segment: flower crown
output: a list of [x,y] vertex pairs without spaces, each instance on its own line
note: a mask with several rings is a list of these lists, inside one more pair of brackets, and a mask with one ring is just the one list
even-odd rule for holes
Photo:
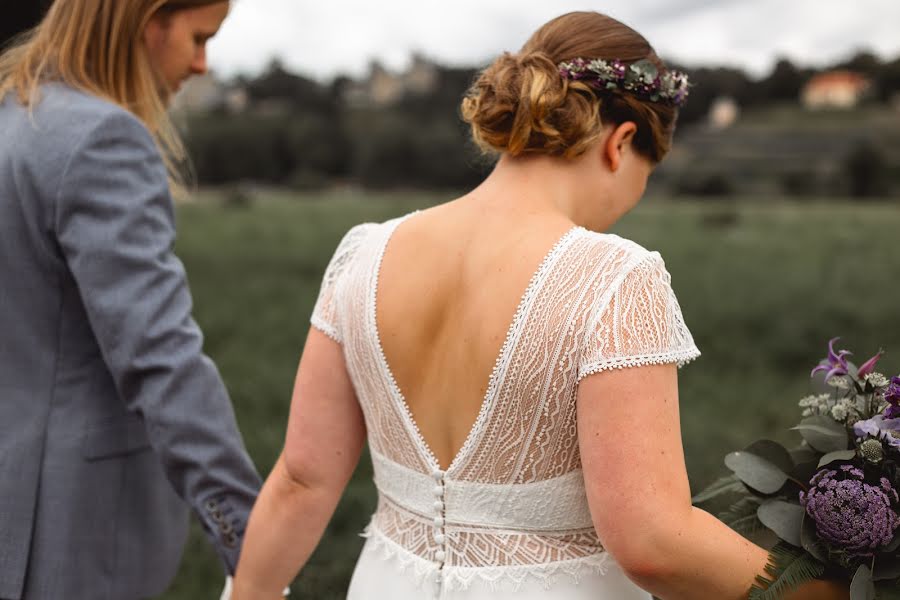
[[575,58],[570,61],[561,62],[558,66],[561,77],[571,80],[584,82],[597,90],[610,90],[621,89],[654,102],[665,102],[677,107],[683,106],[687,100],[689,84],[687,74],[677,71],[667,71],[661,74],[655,64],[646,58],[627,65],[618,59],[610,61],[599,59],[588,60],[581,58]]

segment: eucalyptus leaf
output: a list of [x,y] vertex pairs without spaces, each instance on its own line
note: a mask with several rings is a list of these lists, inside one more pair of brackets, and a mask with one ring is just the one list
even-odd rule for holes
[[819,461],[818,466],[820,468],[834,461],[841,460],[852,460],[856,455],[856,450],[840,450],[838,451],[830,452],[824,455]]
[[849,443],[846,427],[828,416],[820,415],[815,415],[802,420],[800,424],[792,429],[799,431],[805,440],[815,449],[821,452],[828,453],[836,451],[847,450]]
[[893,552],[900,548],[900,532],[897,532],[891,542],[884,550],[886,552]]
[[702,503],[725,494],[745,492],[746,490],[745,485],[733,474],[718,479],[692,498],[692,503],[697,504]]
[[827,562],[827,554],[816,534],[815,525],[811,518],[805,515],[801,528],[801,547],[817,559],[823,562]]
[[766,439],[762,439],[754,442],[745,448],[744,451],[749,452],[767,460],[772,463],[786,473],[788,473],[794,468],[795,464],[789,451],[780,444],[774,441]]
[[766,502],[759,507],[757,514],[760,522],[779,536],[782,540],[796,547],[801,547],[801,530],[805,513],[804,508],[797,504],[775,499]]
[[866,565],[861,565],[857,570],[851,582],[850,589],[850,600],[875,600],[875,590],[872,578],[872,573]]
[[788,475],[779,467],[767,459],[747,451],[738,451],[728,454],[725,458],[725,465],[734,472],[740,480],[752,488],[764,494],[771,494],[776,492],[788,481]]
[[818,464],[818,459],[808,462],[798,463],[790,473],[790,477],[799,482],[809,482],[819,469]]
[[817,452],[806,444],[804,445],[790,450],[789,452],[794,463],[796,465],[808,462],[816,462],[818,459],[821,453]]

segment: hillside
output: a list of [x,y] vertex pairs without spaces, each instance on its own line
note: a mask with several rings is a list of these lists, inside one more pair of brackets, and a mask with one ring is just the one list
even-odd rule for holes
[[704,185],[710,188],[709,192],[759,194],[777,193],[829,195],[850,194],[856,177],[874,179],[879,195],[895,196],[900,194],[900,111],[879,105],[873,105],[850,111],[808,111],[794,105],[780,104],[746,112],[729,128],[717,130],[705,124],[692,125],[678,132],[674,149],[658,170],[655,185],[684,192],[703,192]]

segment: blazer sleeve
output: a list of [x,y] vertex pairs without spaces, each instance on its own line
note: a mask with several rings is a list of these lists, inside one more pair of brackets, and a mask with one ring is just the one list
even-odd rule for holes
[[193,507],[229,573],[234,572],[247,519],[261,482],[241,438],[227,391],[214,364],[202,351],[202,335],[191,315],[192,303],[183,266],[173,252],[175,235],[173,206],[165,167],[151,135],[135,117],[122,111],[99,118],[73,150],[61,176],[55,206],[56,237],[67,264],[76,282],[91,325],[121,398],[129,410],[142,414],[152,446],[176,492]]

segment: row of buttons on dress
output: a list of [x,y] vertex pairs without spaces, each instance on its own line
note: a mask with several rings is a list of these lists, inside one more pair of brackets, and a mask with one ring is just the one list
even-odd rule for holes
[[[435,482],[433,489],[433,494],[435,498],[433,505],[435,513],[433,521],[434,528],[433,539],[440,547],[435,554],[435,559],[438,564],[439,569],[443,568],[446,557],[446,537],[444,529],[445,523],[444,515],[445,509],[444,498],[445,492],[444,471],[435,468],[432,472],[432,476]],[[441,578],[440,570],[437,576],[437,583],[440,584]]]

